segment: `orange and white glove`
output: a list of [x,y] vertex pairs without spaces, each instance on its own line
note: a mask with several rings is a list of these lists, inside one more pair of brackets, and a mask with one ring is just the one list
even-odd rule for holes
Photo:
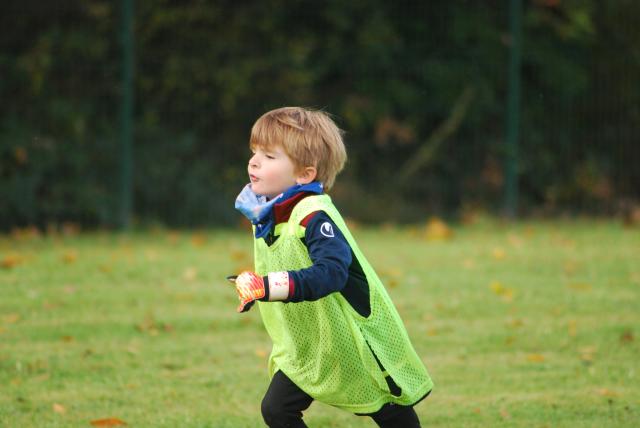
[[282,301],[288,299],[290,291],[290,282],[288,272],[273,272],[264,277],[259,276],[252,272],[248,271],[244,271],[236,277],[231,276],[226,279],[234,282],[240,303],[236,312],[246,312],[252,307],[256,300],[269,301]]

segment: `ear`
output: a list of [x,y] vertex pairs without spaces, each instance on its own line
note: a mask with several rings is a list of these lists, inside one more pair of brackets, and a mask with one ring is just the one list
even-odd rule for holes
[[315,179],[317,175],[317,171],[315,167],[313,167],[309,166],[304,168],[297,174],[297,178],[296,180],[297,184],[308,184],[315,180]]

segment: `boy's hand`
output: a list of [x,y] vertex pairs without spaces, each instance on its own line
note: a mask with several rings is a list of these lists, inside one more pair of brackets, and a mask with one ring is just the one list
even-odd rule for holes
[[265,297],[265,290],[264,279],[252,272],[246,271],[238,275],[234,281],[240,302],[236,312],[246,312],[251,308],[256,300],[261,299]]
[[283,301],[288,299],[290,291],[290,287],[293,287],[293,283],[290,279],[287,271],[269,273],[266,278],[266,285],[264,278],[250,271],[244,271],[236,277],[231,275],[227,279],[234,282],[240,303],[237,309],[238,312],[246,312],[252,307],[256,300],[277,301]]

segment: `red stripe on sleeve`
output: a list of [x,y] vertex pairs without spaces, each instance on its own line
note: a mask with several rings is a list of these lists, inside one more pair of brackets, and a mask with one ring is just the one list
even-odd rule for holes
[[294,280],[290,273],[289,276],[289,292],[288,299],[291,299],[294,295],[295,290],[294,281]]
[[300,225],[302,225],[304,227],[308,226],[307,225],[311,220],[319,211],[314,211],[306,216],[302,221],[301,219]]

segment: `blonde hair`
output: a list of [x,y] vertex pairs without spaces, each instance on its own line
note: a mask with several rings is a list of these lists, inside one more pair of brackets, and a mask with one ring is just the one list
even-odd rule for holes
[[292,160],[297,172],[308,166],[316,167],[317,172],[316,180],[320,181],[327,191],[333,186],[336,175],[343,169],[347,156],[342,137],[343,132],[336,125],[326,112],[298,107],[284,107],[267,112],[256,121],[251,130],[250,145],[252,149],[258,148],[268,149],[274,146],[280,146]]

